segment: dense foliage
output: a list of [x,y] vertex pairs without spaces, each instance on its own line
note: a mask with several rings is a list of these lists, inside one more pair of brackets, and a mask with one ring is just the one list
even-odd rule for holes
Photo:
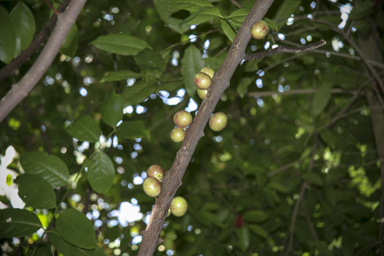
[[[382,1],[313,0],[285,0],[273,2],[265,17],[270,27],[269,36],[262,40],[250,39],[247,48],[247,54],[265,51],[280,46],[299,47],[323,40],[328,44],[311,52],[279,54],[242,63],[237,69],[214,111],[228,115],[228,124],[221,132],[213,132],[207,125],[190,162],[176,195],[184,197],[188,203],[188,212],[183,217],[168,216],[160,236],[164,241],[158,245],[155,255],[381,255],[383,231],[381,221],[383,217],[380,169],[384,172],[377,129],[383,131],[382,83],[376,79],[384,76],[384,18]],[[88,1],[67,37],[58,55],[42,79],[31,92],[0,124],[1,179],[0,184],[0,231],[2,255],[137,255],[141,239],[140,232],[145,228],[156,199],[146,196],[141,186],[149,165],[158,164],[167,171],[172,165],[180,145],[172,141],[169,135],[174,126],[172,118],[177,111],[185,109],[194,116],[202,100],[198,97],[193,80],[196,73],[206,66],[219,70],[241,25],[255,1],[184,0],[122,1]],[[26,0],[22,2],[2,1],[0,7],[0,68],[4,67],[28,46],[53,12],[44,0]],[[0,96],[4,96],[33,64],[44,44],[11,75],[1,81]]]

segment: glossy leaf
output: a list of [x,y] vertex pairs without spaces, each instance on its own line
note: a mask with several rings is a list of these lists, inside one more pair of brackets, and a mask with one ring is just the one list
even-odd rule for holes
[[221,17],[221,14],[219,9],[214,7],[203,7],[203,8],[199,10],[197,15],[192,15],[185,19],[185,23],[188,24],[200,24],[205,22],[211,19]]
[[236,30],[235,32],[232,26],[230,25],[228,20],[226,20],[222,19],[221,22],[221,26],[225,34],[232,43],[236,36],[236,32],[237,34]]
[[241,8],[243,9],[238,9],[231,13],[228,17],[228,19],[231,19],[237,22],[242,23],[243,23],[248,14],[249,14],[250,10],[251,9],[245,8]]
[[7,64],[12,60],[15,54],[16,48],[16,34],[14,25],[10,16],[6,9],[2,6],[0,6],[0,61],[1,61]]
[[173,2],[174,7],[181,9],[187,10],[191,12],[195,12],[202,8],[203,7],[213,7],[212,3],[206,0],[196,0],[192,1],[186,0],[177,0]]
[[48,209],[52,208],[56,206],[56,195],[50,183],[49,183],[39,175],[28,174],[18,175],[14,182],[19,185],[18,188],[19,192],[18,193],[20,197],[26,204],[35,208],[42,209]]
[[251,225],[247,225],[247,226],[250,230],[252,232],[256,235],[262,238],[266,238],[268,237],[268,233],[266,232],[264,228],[263,229],[260,225],[252,224]]
[[333,149],[337,148],[336,147],[336,143],[337,139],[336,135],[334,135],[330,129],[326,128],[320,132],[320,136],[323,141],[329,146]]
[[153,93],[155,92],[158,85],[158,84],[154,82],[150,82],[138,81],[140,82],[136,82],[133,86],[125,87],[122,93],[123,106],[125,107],[131,105],[135,105],[141,103]]
[[357,5],[353,7],[352,11],[350,12],[349,17],[351,19],[360,19],[365,17],[369,15],[373,11],[375,4],[376,3],[368,0],[364,0],[366,1],[361,1],[357,3]]
[[284,19],[283,20],[276,23],[277,27],[280,28],[285,24],[287,19],[291,16],[299,6],[301,2],[301,0],[285,0],[280,2],[278,9],[274,17],[274,20]]
[[9,208],[0,210],[0,237],[3,238],[21,237],[25,236],[30,235],[35,232],[42,227],[41,223],[39,219],[35,213],[26,210],[20,209],[16,209]]
[[188,95],[196,100],[194,101],[198,101],[196,93],[197,89],[196,85],[194,83],[194,77],[203,67],[204,69],[204,60],[202,59],[200,51],[194,45],[190,45],[185,51],[181,61],[181,73],[183,76],[184,81],[187,93],[190,94]]
[[25,172],[25,173],[38,175],[45,179],[45,180],[49,182],[52,187],[58,187],[66,185],[69,183],[69,171],[66,165],[59,157],[52,155],[48,155],[44,152],[32,152],[21,155],[20,162]]
[[137,56],[134,57],[136,63],[141,69],[146,70],[158,70],[162,73],[164,70],[166,66],[166,62],[165,61],[162,57],[157,51],[154,51],[147,49],[142,50]]
[[116,136],[119,138],[124,139],[128,139],[145,138],[150,139],[150,133],[147,129],[144,124],[141,120],[137,120],[133,121],[125,121],[120,125],[117,127]]
[[74,120],[72,124],[69,125],[66,129],[67,132],[73,137],[74,137],[79,140],[84,141],[94,142],[98,141],[101,134],[101,131],[99,126],[96,122],[92,117],[88,115],[84,115]]
[[111,90],[106,96],[103,101],[101,105],[101,107],[102,121],[112,127],[115,127],[117,123],[121,120],[122,120],[123,114],[123,103],[121,94],[117,94],[116,95],[115,90]]
[[152,47],[145,41],[136,37],[124,34],[111,34],[104,36],[100,36],[95,40],[90,43],[101,50],[112,53],[129,56],[134,56],[136,55],[145,48],[152,49]]
[[313,112],[315,116],[319,115],[326,107],[331,97],[331,93],[332,85],[330,82],[325,82],[320,85],[315,94],[313,104]]
[[[26,256],[52,256],[51,247],[52,246],[48,243],[43,244],[45,245],[41,245],[38,247],[32,248],[31,246],[28,250],[26,254]],[[33,250],[35,249],[36,251]]]
[[[179,25],[182,20],[177,18],[174,18],[172,15],[179,10],[176,6],[175,7],[174,0],[153,0],[154,4],[157,11],[160,17],[166,24],[168,26],[174,31],[178,33],[180,33],[180,29]],[[181,33],[183,33],[188,30],[190,26],[186,25],[184,25],[181,29]]]
[[323,179],[320,175],[316,173],[311,172],[309,173],[304,173],[302,177],[303,177],[303,179],[307,181],[311,184],[318,186],[323,186],[323,183],[324,185]]
[[59,233],[57,229],[55,228],[49,232],[49,242],[54,246],[56,250],[65,256],[67,255],[76,256],[104,256],[106,255],[100,247],[96,246],[95,245],[95,249],[89,250],[82,248],[77,247],[69,243],[65,240],[63,238]]
[[254,80],[254,78],[252,77],[247,77],[243,78],[240,82],[237,87],[237,91],[241,98],[243,98],[246,92],[249,85],[251,85],[251,84]]
[[142,77],[142,74],[137,73],[130,70],[122,70],[120,71],[111,71],[107,73],[106,74],[100,81],[100,83],[110,82],[117,81],[126,80],[130,78],[138,78]]
[[250,235],[247,227],[245,226],[241,226],[243,227],[237,228],[235,229],[235,233],[237,237],[237,243],[243,252],[244,252],[248,249],[250,242]]
[[59,52],[68,56],[73,57],[75,56],[77,50],[79,38],[78,29],[76,22],[71,28],[66,37],[64,42],[61,47]]
[[100,151],[94,155],[92,159],[93,161],[87,163],[88,170],[87,172],[88,180],[93,190],[101,194],[106,192],[112,187],[115,175],[115,169],[112,161],[109,156],[102,151]]
[[32,41],[34,35],[35,29],[35,21],[32,13],[28,6],[22,2],[18,2],[18,3],[13,9],[10,14],[11,19],[14,26],[16,39],[16,46],[14,58],[18,56],[22,50],[26,49]]
[[59,217],[56,221],[56,227],[60,235],[68,242],[76,246],[86,249],[94,249],[96,240],[95,231],[94,231],[92,222],[82,213],[77,210],[73,209],[67,209],[59,213]]
[[245,221],[250,222],[261,222],[265,221],[268,217],[268,216],[265,212],[258,210],[251,210],[253,211],[249,211],[245,212],[243,216]]

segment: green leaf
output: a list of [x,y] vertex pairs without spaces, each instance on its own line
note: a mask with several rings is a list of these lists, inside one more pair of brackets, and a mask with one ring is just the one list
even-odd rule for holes
[[138,120],[133,120],[135,121],[125,121],[120,125],[117,127],[116,134],[117,137],[123,139],[128,139],[145,138],[150,139],[150,133],[147,129],[142,121]]
[[314,97],[313,108],[313,112],[315,116],[318,116],[326,107],[331,97],[331,94],[332,84],[326,81],[327,82],[322,83],[318,89],[317,89]]
[[32,13],[30,9],[22,2],[18,2],[18,3],[13,9],[10,14],[11,19],[14,26],[16,39],[16,48],[14,57],[18,56],[22,50],[26,49],[32,41],[35,30],[35,21]]
[[206,219],[210,221],[209,222],[213,224],[218,227],[222,228],[224,227],[223,223],[222,223],[218,220],[218,216],[210,212],[206,211],[203,211],[201,212]]
[[82,213],[75,209],[66,209],[60,213],[58,218],[56,221],[56,227],[60,235],[68,242],[76,246],[87,249],[94,249],[96,242],[96,237],[92,222]]
[[193,14],[185,19],[185,23],[188,24],[200,24],[205,22],[211,19],[216,18],[220,18],[221,16],[220,10],[218,8],[212,7],[204,7],[201,9],[197,12],[195,12],[199,14],[195,15]]
[[136,56],[135,55],[134,59],[138,66],[142,69],[157,69],[163,71],[164,71],[166,64],[165,60],[162,57],[159,52],[147,49],[145,49]]
[[181,73],[182,73],[186,90],[190,97],[191,97],[197,102],[198,102],[196,94],[197,88],[195,84],[194,83],[194,78],[197,73],[203,68],[204,68],[204,60],[202,59],[202,55],[198,49],[193,45],[191,45],[185,50],[184,55],[181,61]]
[[34,248],[30,247],[25,255],[28,256],[52,256],[51,248],[51,244],[49,243],[43,243],[36,247]]
[[252,232],[256,235],[262,238],[266,238],[268,237],[268,233],[265,230],[265,229],[260,226],[255,224],[250,224],[252,225],[247,225],[251,232]]
[[90,43],[95,46],[101,50],[117,54],[129,56],[135,56],[141,51],[146,48],[152,49],[152,47],[148,45],[146,41],[143,40],[136,37],[124,34],[111,34],[104,36],[100,36],[95,40]]
[[224,32],[230,41],[233,42],[234,38],[235,40],[236,34],[237,32],[233,30],[232,26],[230,25],[228,20],[222,19],[221,20],[221,26]]
[[258,210],[251,210],[253,211],[249,211],[245,212],[244,216],[243,216],[245,221],[250,222],[261,222],[265,221],[268,217],[268,216],[265,212]]
[[134,72],[130,70],[122,70],[120,71],[113,71],[107,72],[105,76],[100,80],[100,83],[102,83],[116,81],[126,80],[130,78],[141,78],[142,76],[142,74]]
[[317,249],[320,251],[320,255],[328,256],[332,256],[334,255],[332,251],[328,249],[328,246],[327,246],[320,241],[314,241],[315,244]]
[[0,60],[5,63],[8,64],[13,58],[15,54],[16,48],[16,34],[15,30],[14,25],[11,18],[6,9],[2,6],[0,6]]
[[112,89],[106,96],[101,105],[101,107],[102,121],[112,127],[115,127],[118,122],[123,118],[123,103],[121,94],[116,94],[114,89]]
[[74,57],[76,53],[78,45],[79,37],[78,32],[78,28],[75,22],[74,24],[71,28],[66,37],[65,40],[60,49],[60,53],[67,55],[71,57]]
[[259,70],[258,63],[262,60],[260,59],[255,59],[257,60],[253,60],[251,61],[249,60],[245,61],[244,66],[244,68],[243,68],[245,72],[254,72],[258,70]]
[[237,87],[237,91],[241,98],[243,98],[248,87],[252,82],[254,79],[254,77],[245,77],[244,79],[243,77]]
[[101,131],[99,126],[96,122],[92,117],[88,115],[84,115],[74,120],[72,124],[69,125],[66,129],[67,132],[73,137],[74,137],[79,140],[84,141],[95,142],[99,141],[99,138],[101,134]]
[[291,16],[299,6],[301,2],[301,0],[285,0],[279,3],[279,8],[275,15],[273,19],[276,20],[280,19],[284,19],[284,20],[277,22],[276,25],[279,29],[280,28],[285,24],[287,19]]
[[264,21],[266,21],[271,31],[278,32],[278,28],[275,22],[272,20],[266,17],[264,17]]
[[65,256],[69,255],[72,256],[105,256],[105,254],[101,248],[97,246],[96,245],[94,250],[89,250],[81,248],[74,246],[63,239],[60,235],[57,229],[55,228],[50,231],[48,235],[49,241],[55,248],[56,250]]
[[365,33],[369,33],[372,27],[371,23],[368,20],[364,19],[360,19],[362,20],[357,20],[353,25],[353,27],[360,31]]
[[177,82],[169,82],[161,83],[157,88],[156,92],[163,90],[170,92],[175,91],[177,89],[183,88],[184,86],[183,82],[181,81]]
[[242,228],[237,228],[235,229],[235,233],[238,239],[238,243],[237,243],[241,249],[243,253],[248,249],[250,242],[250,235],[247,227],[245,226],[240,227]]
[[282,185],[279,183],[273,182],[269,182],[271,183],[268,183],[267,187],[268,187],[277,191],[281,193],[287,193],[287,189]]
[[329,146],[333,149],[337,148],[336,147],[336,142],[337,138],[336,135],[334,135],[330,129],[326,128],[327,129],[323,129],[320,133],[321,139]]
[[183,20],[172,17],[173,13],[177,12],[179,9],[175,7],[174,0],[154,0],[154,4],[157,12],[162,20],[166,23],[167,26],[173,30],[178,33],[183,33],[188,30],[190,26],[186,25],[183,26],[181,30],[180,29],[179,24]]
[[213,7],[212,3],[206,0],[196,0],[192,1],[188,0],[177,0],[173,2],[174,7],[178,9],[180,9],[187,10],[191,12],[195,12],[202,8],[203,7]]
[[35,213],[26,210],[20,209],[7,208],[0,210],[0,237],[4,238],[21,237],[25,236],[30,235],[35,232],[42,227],[42,225],[39,219]]
[[32,152],[21,155],[20,162],[26,174],[35,174],[40,176],[50,183],[52,187],[58,187],[66,185],[69,183],[69,171],[66,165],[59,157],[52,155],[48,155],[44,152]]
[[323,186],[324,184],[323,179],[319,174],[311,172],[307,173],[305,173],[302,175],[303,179],[307,181],[311,184],[318,186]]
[[250,10],[251,9],[245,8],[241,8],[243,9],[238,9],[231,13],[228,17],[228,19],[231,19],[237,22],[242,23],[243,23],[248,14],[249,14]]
[[105,193],[112,187],[115,175],[115,169],[112,161],[109,156],[102,151],[97,152],[92,158],[93,162],[87,162],[88,171],[87,172],[89,182],[93,190],[101,194]]
[[52,208],[56,206],[56,195],[50,184],[40,176],[31,174],[18,175],[14,182],[19,185],[18,188],[18,193],[20,197],[26,204],[35,208],[42,209],[48,209]]
[[360,19],[365,17],[371,14],[376,3],[369,0],[367,0],[365,1],[357,2],[359,3],[355,6],[353,8],[349,15],[349,18],[352,19]]
[[158,85],[158,84],[154,82],[150,82],[138,81],[140,82],[136,82],[133,86],[125,87],[122,93],[122,98],[124,107],[131,105],[135,105],[141,103],[153,93],[155,92]]

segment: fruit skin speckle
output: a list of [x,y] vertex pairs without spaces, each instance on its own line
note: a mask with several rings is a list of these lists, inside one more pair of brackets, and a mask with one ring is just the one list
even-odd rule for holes
[[211,116],[211,117],[209,121],[209,125],[212,130],[215,131],[219,131],[223,130],[226,126],[228,122],[228,119],[225,113],[221,112],[218,112]]
[[185,137],[185,133],[184,129],[180,127],[177,127],[173,129],[170,134],[170,138],[175,142],[181,142],[183,141]]
[[195,85],[200,89],[204,90],[209,88],[211,85],[211,81],[212,83],[211,77],[207,74],[203,72],[200,72],[196,74],[194,78]]
[[180,110],[174,115],[173,120],[176,126],[183,128],[187,127],[188,126],[192,123],[192,115],[188,112],[184,110]]

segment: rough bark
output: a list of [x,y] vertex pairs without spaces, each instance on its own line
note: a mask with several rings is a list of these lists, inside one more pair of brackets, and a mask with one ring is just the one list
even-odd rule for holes
[[187,132],[184,140],[180,147],[171,169],[167,171],[163,180],[162,190],[152,211],[151,217],[147,227],[142,233],[143,237],[139,251],[137,256],[149,256],[153,255],[160,238],[159,236],[171,202],[177,190],[181,185],[183,176],[198,142],[204,135],[203,131],[221,96],[225,90],[229,87],[231,78],[237,67],[245,57],[245,49],[251,37],[250,30],[251,26],[257,21],[262,19],[274,1],[275,0],[258,0],[243,23],[237,35],[221,68],[214,76],[211,87],[208,91],[207,95],[203,101],[193,122]]
[[11,90],[0,100],[0,122],[24,99],[35,86],[49,67],[56,56],[68,33],[86,2],[86,0],[76,0],[71,2],[65,12],[59,15],[57,24],[52,34],[43,50],[34,64],[19,82],[15,84],[13,84]]

